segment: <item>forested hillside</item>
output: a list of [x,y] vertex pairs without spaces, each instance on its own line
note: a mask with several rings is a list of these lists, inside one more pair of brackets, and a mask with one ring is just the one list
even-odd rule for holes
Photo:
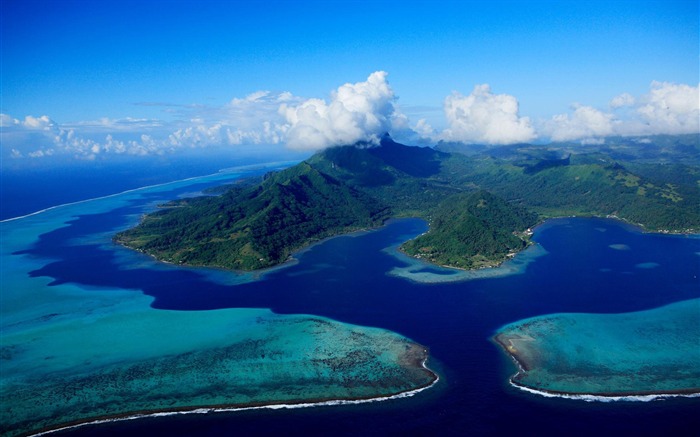
[[513,254],[527,246],[529,234],[521,232],[537,223],[537,215],[520,207],[513,207],[500,198],[484,190],[473,193],[463,193],[448,197],[433,212],[428,233],[404,244],[401,248],[408,254],[425,259],[436,264],[453,266],[463,268],[477,268],[493,266],[503,260],[508,254]]
[[[679,146],[681,162],[649,163],[650,149],[646,143],[644,159],[626,161],[616,160],[598,150],[577,153],[568,146],[559,148],[519,145],[494,148],[440,145],[453,152],[399,145],[386,136],[378,147],[345,146],[326,149],[294,167],[269,175],[261,182],[234,186],[223,194],[174,202],[145,217],[140,225],[115,237],[116,241],[170,262],[249,270],[271,266],[285,261],[292,252],[322,238],[357,229],[379,226],[389,217],[417,216],[429,220],[431,227],[427,234],[403,246],[406,252],[440,264],[469,268],[493,265],[528,244],[524,230],[547,217],[575,215],[616,216],[654,230],[678,232],[698,232],[700,228],[700,168],[686,163],[693,160],[689,146]],[[668,162],[669,153],[666,149],[662,154]]]
[[146,217],[139,226],[117,235],[116,241],[169,262],[193,265],[205,265],[247,270],[268,267],[285,261],[292,252],[315,240],[356,229],[378,226],[389,216],[388,209],[366,194],[356,190],[316,170],[307,163],[271,175],[259,185],[240,190],[233,189],[218,197],[203,197],[177,202]]

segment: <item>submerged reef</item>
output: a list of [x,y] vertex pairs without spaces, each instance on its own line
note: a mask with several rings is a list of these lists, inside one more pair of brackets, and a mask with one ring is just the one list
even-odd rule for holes
[[[39,329],[30,333],[33,337],[46,335],[48,341],[63,343],[64,357],[72,356],[81,360],[63,360],[53,355],[57,350],[43,348],[43,341],[26,342],[25,335],[8,336],[2,350],[3,361],[8,367],[3,376],[2,389],[6,396],[0,411],[0,432],[4,435],[18,435],[94,421],[135,415],[209,408],[240,408],[256,406],[370,399],[414,391],[432,384],[438,377],[424,366],[428,356],[427,349],[396,334],[384,330],[347,325],[324,318],[304,316],[277,316],[265,311],[223,310],[212,312],[152,312],[147,331],[138,320],[106,317],[93,326],[53,326],[55,334]],[[68,348],[81,347],[70,338],[80,338],[88,343],[103,343],[94,357]],[[27,361],[47,364],[43,371],[28,365]],[[148,345],[170,352],[147,354]],[[205,330],[214,333],[213,338],[201,337]],[[186,347],[178,346],[178,338]]]
[[517,363],[520,371],[510,379],[514,385],[549,394],[608,396],[612,397],[646,395],[696,394],[700,392],[700,299],[693,299],[646,311],[618,314],[554,314],[522,320],[501,328],[493,338]]
[[[356,326],[313,315],[280,315],[263,308],[234,308],[214,310],[173,311],[153,308],[153,299],[139,291],[139,284],[123,288],[110,286],[109,275],[167,271],[175,267],[156,265],[139,254],[115,249],[110,237],[122,224],[103,219],[103,215],[133,214],[128,204],[149,204],[162,193],[185,189],[191,185],[237,179],[237,174],[217,174],[54,208],[15,220],[0,222],[2,278],[0,297],[0,436],[25,435],[87,423],[143,415],[287,405],[305,405],[328,402],[373,400],[396,396],[407,396],[433,384],[439,377],[425,366],[428,350],[403,336],[381,329]],[[96,253],[108,251],[110,255],[92,267],[98,286],[84,286],[80,280],[55,278],[45,272],[47,266],[67,268],[78,261],[78,271],[86,270],[78,246],[100,245]],[[198,284],[225,279],[227,286],[250,278],[216,271],[200,270]],[[159,285],[187,294],[201,291],[188,288],[167,275],[158,276]]]

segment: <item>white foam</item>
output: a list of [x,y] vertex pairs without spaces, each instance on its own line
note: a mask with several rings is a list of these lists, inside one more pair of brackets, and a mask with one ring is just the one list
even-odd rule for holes
[[256,164],[229,168],[220,170],[216,173],[205,175],[196,176],[188,178],[135,188],[112,194],[53,206],[20,216],[0,220],[0,223],[9,222],[33,216],[60,208],[111,198],[139,191],[161,187],[176,183],[191,181],[239,171],[248,171],[267,168],[273,168],[292,165],[297,161],[286,162],[282,161],[263,164]]
[[440,379],[438,374],[430,370],[426,365],[426,360],[424,360],[421,366],[435,376],[435,380],[430,384],[420,388],[386,396],[381,396],[373,398],[352,400],[344,399],[339,399],[316,402],[297,403],[285,404],[277,404],[243,407],[213,407],[195,408],[191,410],[169,411],[165,411],[150,413],[141,413],[120,417],[94,420],[57,428],[33,434],[30,436],[40,436],[49,434],[60,431],[77,428],[89,425],[96,425],[147,418],[160,417],[165,417],[190,414],[201,414],[258,410],[267,409],[271,410],[294,409],[328,406],[334,406],[353,405],[388,401],[392,400],[412,397],[419,393],[429,389],[436,385]]
[[663,394],[665,393],[642,395],[623,395],[619,396],[611,395],[607,396],[601,395],[557,393],[544,390],[538,390],[515,383],[513,379],[519,375],[525,373],[526,371],[516,357],[509,354],[509,355],[518,368],[518,372],[512,377],[509,380],[510,385],[523,391],[549,398],[558,398],[582,400],[588,402],[603,402],[626,401],[649,402],[649,401],[662,400],[668,398],[682,397],[691,398],[700,397],[700,393],[691,393],[685,394],[673,393]]
[[512,386],[529,393],[551,398],[559,398],[581,400],[588,402],[611,402],[622,401],[647,402],[679,397],[690,398],[700,397],[700,393],[690,393],[686,394],[674,393],[665,393],[641,395],[622,395],[618,396],[612,395],[609,396],[605,395],[575,394],[555,393],[547,391],[534,389],[517,384],[512,379],[509,381]]

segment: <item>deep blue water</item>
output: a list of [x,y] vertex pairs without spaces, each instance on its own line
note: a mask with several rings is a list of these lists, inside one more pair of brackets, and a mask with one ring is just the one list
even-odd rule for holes
[[[224,150],[212,154],[188,153],[181,157],[148,157],[102,162],[75,162],[61,166],[42,166],[14,168],[8,165],[3,167],[0,176],[0,220],[22,216],[53,206],[109,195],[131,189],[215,173],[223,168],[263,163],[272,160],[269,155],[246,153]],[[301,160],[306,155],[293,152],[286,152],[273,157],[278,160]]]
[[[385,274],[401,262],[381,250],[425,231],[425,222],[413,219],[396,221],[379,230],[358,236],[333,238],[302,253],[298,264],[268,274],[260,281],[233,286],[213,282],[196,269],[155,268],[119,269],[126,258],[143,256],[110,244],[73,245],[76,237],[127,228],[146,203],[158,199],[155,195],[130,206],[104,214],[80,216],[68,226],[46,234],[28,252],[53,261],[31,275],[52,277],[55,284],[72,282],[90,286],[91,292],[99,293],[102,286],[139,290],[156,298],[152,306],[159,309],[194,310],[236,307],[270,308],[277,313],[321,315],[345,322],[390,329],[431,348],[431,365],[443,378],[438,386],[412,398],[364,405],[273,411],[256,411],[146,419],[80,428],[63,434],[77,435],[116,434],[157,435],[368,435],[377,434],[438,435],[535,435],[539,436],[590,435],[694,435],[700,427],[700,399],[670,399],[648,403],[634,402],[594,403],[568,399],[545,398],[521,392],[506,383],[514,369],[512,363],[489,339],[500,326],[523,318],[558,312],[614,313],[649,309],[673,302],[700,297],[700,238],[644,234],[621,222],[599,219],[566,219],[551,221],[538,229],[535,238],[549,253],[530,264],[523,275],[446,284],[417,284]],[[625,245],[626,250],[616,250],[609,245]]]

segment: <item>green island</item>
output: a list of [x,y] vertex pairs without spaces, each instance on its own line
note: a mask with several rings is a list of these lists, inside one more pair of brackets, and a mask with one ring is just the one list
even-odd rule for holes
[[[379,146],[364,145],[329,148],[293,167],[223,187],[198,197],[171,201],[143,218],[139,225],[113,237],[117,242],[171,263],[253,270],[284,263],[297,250],[329,236],[380,226],[393,217],[421,217],[430,223],[429,231],[400,247],[404,253],[433,263],[468,269],[496,266],[530,244],[531,228],[546,218],[573,215],[615,216],[658,232],[697,232],[700,227],[700,145],[696,136],[659,137],[639,148],[632,138],[597,146],[559,144],[491,147],[442,143],[433,148],[407,147],[385,137]],[[44,261],[20,254],[32,240],[86,212],[77,203],[3,225],[2,254],[6,263],[0,309],[3,334],[1,390],[13,397],[0,408],[0,432],[4,435],[23,435],[87,422],[156,413],[375,399],[411,394],[435,384],[439,376],[427,368],[428,348],[387,330],[350,325],[316,316],[278,315],[264,309],[234,309],[188,312],[152,310],[150,298],[130,290],[101,290],[85,298],[86,290],[72,283],[49,288],[46,278],[27,274],[42,267]],[[512,383],[537,390],[561,393],[684,393],[698,391],[698,299],[638,314],[544,316],[504,327],[494,339],[522,365]],[[91,201],[90,211],[109,211],[131,194]],[[630,377],[630,369],[638,369],[641,362],[646,373],[642,379]]]
[[320,152],[294,167],[266,175],[263,180],[236,185],[219,195],[175,201],[144,217],[139,226],[116,235],[114,241],[171,263],[198,266],[212,266],[249,271],[273,266],[287,261],[294,252],[324,238],[361,229],[376,227],[393,217],[419,217],[429,221],[430,231],[401,246],[402,252],[441,265],[465,269],[494,267],[529,245],[530,228],[547,218],[569,216],[612,216],[641,226],[649,231],[687,233],[700,231],[700,146],[697,135],[653,137],[657,145],[623,138],[601,146],[558,144],[538,146],[528,144],[494,147],[442,143],[433,148],[400,145],[386,135],[378,146],[362,145],[333,147]]
[[514,385],[549,394],[572,395],[592,395],[609,397],[684,394],[700,393],[700,317],[700,299],[693,299],[642,312],[617,314],[558,314],[541,316],[519,321],[501,328],[493,338],[517,363],[520,371],[510,379]]
[[[61,228],[80,214],[105,213],[147,193],[171,190],[178,182],[75,204],[67,205],[20,219],[2,223],[0,252],[3,262],[3,281],[0,296],[0,394],[0,434],[4,436],[30,435],[90,423],[153,415],[252,408],[365,402],[413,395],[435,384],[439,376],[427,367],[428,349],[401,335],[383,329],[352,325],[313,315],[279,315],[267,309],[236,308],[200,311],[153,310],[153,299],[132,289],[101,287],[97,290],[72,283],[52,284],[48,278],[31,274],[44,266],[47,260],[21,253],[47,233]],[[99,241],[109,242],[109,236],[98,236]],[[214,282],[220,272],[210,271]]]

